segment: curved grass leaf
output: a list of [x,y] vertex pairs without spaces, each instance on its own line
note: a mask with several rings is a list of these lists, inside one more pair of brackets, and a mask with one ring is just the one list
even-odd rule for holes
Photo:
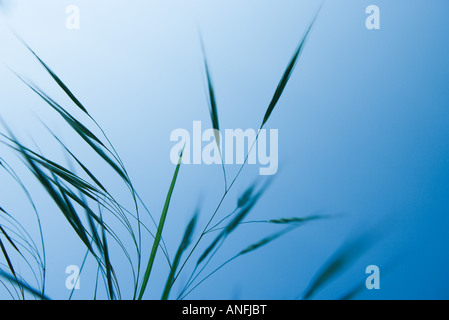
[[117,160],[117,156],[116,156],[106,147],[102,141],[85,126],[79,121],[71,115],[60,105],[41,90],[37,86],[33,85],[17,75],[28,87],[38,95],[59,114],[74,131],[115,171],[125,182],[132,190],[132,185],[126,173],[123,168],[107,155],[107,153],[113,155],[113,158]]
[[0,248],[2,252],[4,257],[5,257],[7,264],[12,274],[16,279],[17,277],[16,273],[9,256],[6,250],[6,249],[3,244],[2,240],[0,238]]
[[[29,169],[34,175],[47,192],[63,214],[72,227],[89,250],[95,255],[95,254],[89,242],[86,231],[79,218],[64,189],[54,174],[52,172],[53,180],[49,177],[39,168],[38,164],[29,153],[20,143],[17,143],[18,148],[17,150],[23,158],[28,166]],[[12,142],[13,141],[17,141],[10,132]],[[56,189],[52,186],[55,185]]]
[[[21,224],[21,223],[2,208],[0,206],[0,212],[3,213],[0,217],[12,225],[15,231],[11,228],[0,226],[0,230],[8,242],[23,259],[33,274],[37,283],[39,283],[37,275],[29,260],[25,255],[25,253],[29,253],[38,266],[41,277],[41,292],[44,293],[45,289],[46,267],[45,249],[39,216],[38,219],[39,230],[42,243],[43,256],[43,259],[35,243],[30,235]],[[28,192],[19,179],[18,178],[18,183],[22,186],[37,214],[37,211],[32,200],[29,196]],[[6,229],[19,239],[20,241],[15,240],[7,233]],[[14,172],[11,172],[3,163],[2,165],[7,171],[10,174],[14,177]],[[24,252],[22,252],[18,247],[20,246]]]
[[[16,280],[18,280],[17,275],[10,258],[4,245],[1,239],[0,240],[0,248],[7,263],[8,267],[10,270],[13,276]],[[7,240],[20,255],[20,250],[19,250],[3,228],[4,227],[0,226],[0,230],[3,234]],[[22,297],[23,299],[24,297],[23,289],[24,288],[19,285],[19,290],[21,291]]]
[[39,298],[42,300],[51,300],[46,295],[42,293],[38,290],[33,288],[27,284],[23,281],[14,277],[0,269],[0,277],[2,277],[22,288],[26,291],[30,293],[34,296]]
[[[0,226],[0,231],[5,237],[12,247],[19,253],[20,253],[20,251],[9,236],[1,225]],[[0,207],[0,211],[7,213],[1,208]]]
[[46,70],[58,85],[81,110],[87,114],[88,114],[87,110],[85,108],[81,103],[69,89],[62,81],[50,68],[39,56],[35,53],[21,37],[16,33],[16,36],[32,54]]

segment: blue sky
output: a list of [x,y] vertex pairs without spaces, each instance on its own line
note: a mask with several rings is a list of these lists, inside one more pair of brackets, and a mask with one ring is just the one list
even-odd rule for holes
[[[365,268],[373,263],[381,269],[381,290],[361,290],[357,297],[364,299],[448,299],[448,243],[449,176],[448,117],[449,44],[445,40],[449,28],[445,15],[449,5],[443,0],[425,1],[346,0],[325,2],[305,49],[281,99],[266,126],[279,131],[279,171],[269,189],[251,213],[251,220],[310,215],[315,212],[331,215],[332,219],[311,222],[269,245],[228,265],[192,293],[191,298],[293,299],[303,292],[322,265],[346,241],[371,230],[382,235],[377,242],[315,297],[336,299],[366,278]],[[45,121],[68,141],[72,138],[56,116],[5,67],[10,67],[65,103],[69,102],[20,42],[10,32],[11,27],[45,60],[73,91],[108,134],[124,161],[136,187],[154,215],[159,217],[174,168],[169,158],[171,146],[170,133],[177,128],[191,129],[194,120],[210,125],[198,29],[202,35],[215,88],[221,128],[257,129],[280,78],[304,31],[319,6],[320,1],[305,0],[287,1],[65,1],[10,1],[1,18],[0,114],[17,135],[30,142],[34,140],[45,153],[63,159],[35,115]],[[224,190],[221,166],[187,165],[181,168],[163,236],[173,256],[185,227],[198,204],[202,200],[201,223],[205,223]],[[63,298],[69,294],[64,286],[66,265],[80,263],[83,253],[79,241],[46,202],[45,195],[36,187],[35,199],[42,207],[48,234],[48,295]],[[217,257],[216,266],[237,251],[278,229],[274,227],[250,225],[241,227]],[[247,166],[219,213],[223,216],[232,209],[237,199],[259,174],[257,166]],[[167,274],[163,260],[159,259],[148,298],[157,298]],[[4,185],[0,187],[1,205],[26,210],[19,195]],[[365,8],[373,3],[380,7],[381,30],[367,30]],[[65,8],[72,3],[80,7],[80,30],[67,30]],[[120,187],[97,159],[86,154],[85,158],[120,194]],[[86,272],[82,288],[74,297],[89,298],[93,275]],[[227,172],[231,178],[239,167],[230,165]],[[25,218],[32,230],[34,222]]]

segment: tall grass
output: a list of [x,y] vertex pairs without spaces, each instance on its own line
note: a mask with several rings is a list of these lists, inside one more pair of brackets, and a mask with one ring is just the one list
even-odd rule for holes
[[[17,75],[20,80],[59,116],[61,120],[120,180],[132,202],[131,209],[113,196],[105,182],[95,174],[95,170],[81,160],[81,156],[74,151],[46,126],[52,138],[60,145],[68,160],[69,165],[54,161],[44,155],[36,148],[29,147],[18,139],[7,123],[3,123],[6,132],[1,134],[2,142],[18,155],[73,231],[86,251],[81,268],[82,273],[88,258],[94,260],[96,267],[96,280],[93,298],[98,298],[103,287],[107,299],[143,299],[150,288],[155,261],[158,254],[164,254],[169,269],[164,288],[160,295],[163,300],[171,298],[185,299],[205,281],[234,260],[258,250],[306,223],[325,218],[319,215],[262,220],[246,220],[249,214],[269,187],[271,179],[262,184],[254,183],[241,195],[234,210],[217,222],[217,215],[224,201],[237,181],[248,160],[248,156],[257,140],[257,136],[236,175],[229,181],[223,162],[224,191],[214,210],[210,213],[205,226],[198,226],[199,208],[185,228],[184,234],[172,261],[163,237],[164,227],[181,167],[182,151],[173,174],[158,223],[137,192],[122,160],[106,134],[88,110],[55,72],[22,40],[24,45],[48,74],[62,92],[73,104],[69,107],[63,106],[32,82]],[[13,299],[49,299],[46,288],[47,273],[45,239],[41,224],[41,219],[30,192],[19,176],[5,160],[0,159],[1,168],[19,185],[34,210],[40,236],[39,241],[34,240],[18,220],[14,218],[14,211],[0,207],[0,247],[4,262],[0,266],[0,284]],[[207,267],[228,238],[243,224],[263,224],[280,226],[284,228],[255,241],[252,245],[241,249],[211,272],[206,273]],[[316,19],[315,17],[301,39],[281,78],[261,121],[260,130],[269,121],[304,49]],[[218,111],[219,106],[216,100],[212,77],[203,45],[204,64],[211,122],[213,129],[220,130]],[[303,298],[309,298],[330,279],[350,256],[344,256],[328,266],[311,284]],[[124,296],[121,291],[120,278],[114,266],[116,255],[121,255],[128,262],[132,275],[132,294]],[[180,281],[180,274],[185,274],[188,278],[178,296],[171,294],[174,284]],[[15,266],[20,263],[26,265],[34,279],[25,279]],[[70,108],[75,108],[83,116],[76,118]],[[147,262],[143,260],[143,251],[150,252]],[[143,215],[150,217],[150,223],[145,222]],[[200,252],[201,245],[206,249]],[[187,269],[193,270],[186,275]],[[215,141],[219,143],[219,134]],[[148,243],[152,243],[150,251]]]

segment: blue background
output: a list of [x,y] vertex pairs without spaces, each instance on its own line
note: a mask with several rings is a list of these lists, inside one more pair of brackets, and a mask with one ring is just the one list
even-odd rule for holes
[[[366,278],[365,268],[373,263],[381,269],[381,290],[361,290],[358,299],[447,299],[449,295],[448,220],[449,198],[449,53],[447,13],[449,5],[445,0],[422,1],[342,0],[325,2],[310,38],[286,89],[266,127],[279,129],[279,173],[250,216],[253,220],[308,215],[318,211],[336,217],[307,224],[258,251],[242,257],[218,272],[188,297],[195,299],[293,299],[301,296],[318,270],[343,243],[371,229],[382,235],[375,244],[315,296],[324,299],[338,298]],[[51,140],[36,115],[68,141],[72,138],[56,115],[12,74],[6,66],[25,76],[67,105],[69,101],[11,32],[10,27],[17,32],[75,93],[105,130],[124,161],[137,189],[155,217],[159,217],[174,168],[168,155],[173,144],[168,137],[176,127],[191,130],[194,119],[210,125],[198,28],[202,34],[216,92],[221,128],[258,128],[279,80],[304,31],[321,2],[306,0],[258,1],[8,1],[3,9],[0,27],[0,114],[18,136],[31,143],[35,140],[44,153],[62,159],[61,152]],[[164,237],[172,256],[199,201],[203,226],[224,190],[221,166],[182,166],[171,204]],[[64,287],[66,265],[81,263],[84,252],[79,241],[38,187],[33,191],[45,224],[48,264],[47,293],[54,298],[66,298],[70,292]],[[217,266],[230,256],[278,228],[274,226],[243,225],[223,248],[213,265]],[[247,166],[220,212],[222,217],[233,208],[237,198],[258,175],[258,166]],[[1,206],[26,212],[23,197],[5,182],[0,185]],[[168,271],[160,254],[146,298],[159,298]],[[367,30],[365,8],[373,3],[381,9],[381,30]],[[71,4],[77,4],[81,11],[80,30],[67,30],[65,8]],[[91,298],[95,273],[94,269],[81,276],[81,287],[74,298]],[[99,160],[86,154],[84,158],[118,190],[123,186],[111,178]],[[117,258],[124,291],[130,286],[127,265]],[[35,221],[24,213],[23,221],[35,233]],[[231,178],[239,167],[230,165],[227,169]]]

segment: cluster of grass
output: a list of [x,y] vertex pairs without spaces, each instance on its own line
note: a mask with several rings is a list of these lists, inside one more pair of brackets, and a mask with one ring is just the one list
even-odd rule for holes
[[[27,168],[58,209],[87,251],[80,269],[82,273],[88,256],[94,260],[97,267],[95,289],[92,295],[94,299],[99,298],[100,286],[108,299],[143,299],[148,288],[157,254],[162,253],[167,261],[169,270],[165,286],[161,294],[161,299],[184,299],[201,284],[227,264],[242,256],[257,250],[307,222],[323,218],[323,216],[291,217],[280,219],[253,221],[245,220],[269,186],[270,180],[262,185],[254,183],[240,196],[234,210],[217,222],[217,216],[222,204],[247,163],[248,155],[235,176],[228,183],[226,171],[223,164],[224,190],[220,200],[202,228],[198,226],[198,211],[194,214],[186,228],[172,260],[163,238],[164,227],[173,193],[181,166],[182,152],[179,157],[158,223],[153,217],[136,190],[122,160],[106,134],[84,106],[58,76],[51,69],[24,41],[26,47],[71,102],[77,111],[82,113],[84,121],[80,120],[35,84],[17,75],[22,82],[48,105],[85,145],[103,161],[122,182],[133,203],[132,208],[128,208],[111,194],[108,188],[87,164],[48,127],[50,134],[61,147],[70,163],[66,166],[48,158],[40,152],[22,143],[4,122],[5,132],[1,134],[2,142],[18,154]],[[49,299],[45,285],[47,276],[45,244],[39,213],[29,191],[19,176],[5,160],[0,159],[1,168],[18,183],[34,210],[40,234],[38,244],[14,217],[14,213],[0,206],[0,247],[4,260],[0,267],[0,284],[13,299]],[[259,223],[270,224],[285,227],[244,248],[210,272],[206,273],[207,267],[230,235],[241,225],[248,223]],[[260,129],[267,123],[279,100],[300,57],[315,21],[316,17],[305,32],[284,72],[262,119]],[[321,272],[312,282],[303,298],[309,298],[346,264],[351,256],[343,249]],[[133,280],[133,290],[131,296],[122,296],[119,278],[114,265],[116,250],[111,250],[111,243],[118,247],[130,266]],[[203,48],[211,121],[213,129],[220,130],[218,110],[213,83]],[[171,295],[172,288],[187,269],[192,269],[178,296]],[[26,280],[15,266],[20,262],[28,266],[34,278]],[[111,224],[112,219],[118,221],[128,240]],[[148,243],[152,243],[148,261],[144,260],[142,252],[149,252]],[[151,217],[152,223],[144,223],[143,215]],[[198,252],[204,246],[204,251]]]

